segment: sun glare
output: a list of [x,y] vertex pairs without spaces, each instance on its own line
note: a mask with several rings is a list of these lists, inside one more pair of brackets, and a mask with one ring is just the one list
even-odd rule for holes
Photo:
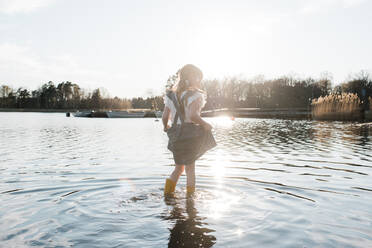
[[222,189],[217,192],[215,192],[216,196],[210,203],[209,201],[209,208],[208,206],[209,212],[209,217],[215,219],[219,219],[223,217],[226,213],[228,213],[232,206],[238,202],[240,198],[239,196],[230,192],[224,191],[223,192]]
[[[235,194],[233,189],[228,186],[229,185],[226,181],[226,168],[228,160],[226,155],[223,150],[217,150],[214,157],[214,161],[213,170],[210,171],[211,175],[213,175],[214,183],[215,187],[213,191],[212,190],[214,196],[212,201],[208,202],[209,216],[214,219],[218,219],[222,218],[225,214],[229,212],[233,204],[239,201],[240,197],[238,194]],[[229,117],[218,117],[217,121],[225,122],[229,122]]]
[[234,124],[235,120],[234,117],[226,116],[221,116],[217,117],[214,117],[211,121],[213,124],[219,127],[223,127],[226,128],[230,127]]
[[195,38],[191,38],[192,49],[195,55],[194,59],[205,71],[207,76],[226,76],[226,71],[233,72],[240,71],[242,65],[248,62],[242,58],[242,47],[245,50],[251,46],[251,40],[247,38],[245,33],[240,31],[244,28],[237,24],[238,23],[229,22],[230,26],[225,22],[217,21],[217,23],[207,23],[198,30]]

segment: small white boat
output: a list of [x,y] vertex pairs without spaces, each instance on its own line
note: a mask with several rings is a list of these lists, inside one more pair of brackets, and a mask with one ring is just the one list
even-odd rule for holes
[[132,112],[124,111],[107,111],[106,113],[109,119],[110,118],[143,118],[145,116],[145,112],[143,111],[130,111]]
[[163,113],[162,111],[155,111],[155,114],[156,118],[161,118]]
[[91,117],[92,112],[90,111],[81,111],[83,112],[78,111],[74,113],[72,113],[74,117]]

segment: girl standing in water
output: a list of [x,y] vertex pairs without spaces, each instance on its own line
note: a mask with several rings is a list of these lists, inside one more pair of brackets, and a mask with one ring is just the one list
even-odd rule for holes
[[[213,137],[211,133],[212,126],[200,117],[201,110],[205,104],[205,95],[201,88],[201,82],[203,75],[200,69],[193,65],[189,64],[181,68],[178,73],[179,81],[172,89],[168,91],[164,99],[165,103],[162,119],[164,130],[168,134],[169,138],[168,149],[172,151],[174,159],[176,165],[169,178],[166,179],[164,194],[167,195],[174,192],[178,180],[184,170],[186,170],[187,182],[187,194],[189,195],[195,192],[195,160],[199,158],[202,154],[216,145]],[[170,119],[172,123],[172,126],[167,125]]]

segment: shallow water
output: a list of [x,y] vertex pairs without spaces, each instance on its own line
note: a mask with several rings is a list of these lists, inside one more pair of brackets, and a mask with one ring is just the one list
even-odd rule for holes
[[366,125],[336,122],[299,121],[260,119],[237,119],[233,121],[223,118],[208,119],[213,125],[218,146],[197,161],[197,192],[194,198],[185,199],[185,176],[181,178],[174,198],[164,199],[162,193],[164,181],[172,169],[172,155],[166,150],[167,136],[162,132],[161,123],[151,119],[101,119],[67,118],[62,114],[38,113],[0,113],[0,247],[180,247],[372,247],[372,128]]

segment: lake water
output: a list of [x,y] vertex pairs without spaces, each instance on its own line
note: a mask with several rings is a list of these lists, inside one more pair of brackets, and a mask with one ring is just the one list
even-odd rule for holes
[[197,161],[197,186],[195,198],[185,198],[186,178],[182,176],[177,187],[175,198],[164,200],[163,194],[164,180],[171,173],[173,162],[171,153],[166,149],[167,137],[162,131],[161,122],[156,122],[152,119],[102,119],[68,118],[63,114],[39,113],[0,113],[0,247],[208,247],[372,247],[372,126],[353,123],[259,119],[244,119],[210,118],[218,146]]

